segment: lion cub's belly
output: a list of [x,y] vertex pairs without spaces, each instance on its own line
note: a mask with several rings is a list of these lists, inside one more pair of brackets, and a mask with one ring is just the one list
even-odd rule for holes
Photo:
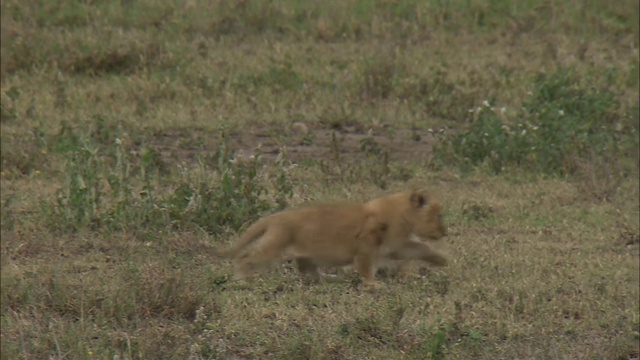
[[355,255],[355,247],[347,239],[341,238],[335,238],[322,241],[327,239],[314,239],[310,236],[308,241],[303,241],[292,244],[285,249],[286,257],[290,259],[299,258],[307,259],[316,264],[322,266],[341,266],[351,264]]

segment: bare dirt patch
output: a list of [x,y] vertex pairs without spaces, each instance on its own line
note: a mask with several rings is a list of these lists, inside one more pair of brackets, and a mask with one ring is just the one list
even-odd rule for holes
[[[322,161],[335,159],[339,157],[341,161],[354,162],[364,159],[373,151],[388,152],[389,161],[424,160],[431,152],[439,130],[425,130],[395,129],[389,126],[374,129],[361,126],[349,126],[335,129],[327,128],[306,128],[302,131],[282,127],[268,126],[253,126],[245,130],[235,130],[225,134],[227,147],[238,156],[249,156],[258,152],[267,160],[275,160],[284,148],[287,158],[294,163],[316,160]],[[214,153],[220,144],[222,133],[213,133],[202,130],[187,129],[168,129],[152,136],[149,145],[161,155],[163,161],[196,164],[198,157]]]

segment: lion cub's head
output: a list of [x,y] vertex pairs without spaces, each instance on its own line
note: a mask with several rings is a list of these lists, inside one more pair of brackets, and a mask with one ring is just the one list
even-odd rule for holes
[[408,219],[413,226],[413,234],[426,240],[438,240],[447,235],[447,229],[444,223],[440,204],[438,200],[427,192],[423,190],[417,190],[410,192],[409,196],[410,202],[410,207]]

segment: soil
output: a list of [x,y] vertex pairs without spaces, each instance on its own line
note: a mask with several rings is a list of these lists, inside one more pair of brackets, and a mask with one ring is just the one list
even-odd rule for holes
[[[387,126],[376,129],[354,126],[338,128],[309,128],[304,124],[301,128],[289,128],[262,126],[253,126],[244,131],[231,131],[225,135],[228,149],[237,156],[250,156],[258,152],[267,161],[274,161],[280,153],[281,149],[285,149],[287,159],[294,163],[317,160],[331,160],[339,157],[341,161],[352,162],[361,160],[376,151],[388,152],[389,161],[398,161],[426,159],[438,137],[439,130],[431,131],[424,130],[396,129]],[[223,134],[190,129],[170,129],[154,135],[150,141],[150,147],[159,153],[163,161],[196,164],[199,156],[214,154],[220,143]]]

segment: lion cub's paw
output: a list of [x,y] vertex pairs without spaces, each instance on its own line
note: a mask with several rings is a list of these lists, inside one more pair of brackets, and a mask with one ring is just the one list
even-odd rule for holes
[[366,281],[363,281],[363,285],[366,290],[378,290],[382,288],[383,286],[384,285],[380,282],[375,280],[370,280]]
[[401,277],[411,279],[422,279],[423,277],[420,273],[412,270],[407,270],[405,271],[400,271],[399,274]]

